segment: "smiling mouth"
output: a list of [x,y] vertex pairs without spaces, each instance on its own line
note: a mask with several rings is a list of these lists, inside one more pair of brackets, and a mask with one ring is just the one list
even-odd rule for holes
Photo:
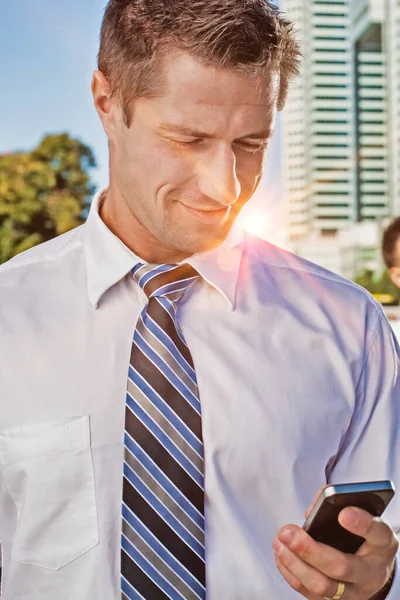
[[180,203],[186,210],[203,222],[208,223],[217,223],[225,220],[231,209],[231,206],[226,207],[219,209],[211,209],[206,210],[202,209],[196,209],[188,206],[184,204]]

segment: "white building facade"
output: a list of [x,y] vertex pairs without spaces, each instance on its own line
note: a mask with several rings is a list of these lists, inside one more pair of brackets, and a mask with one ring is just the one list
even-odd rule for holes
[[386,26],[386,41],[388,84],[388,102],[389,106],[388,117],[389,124],[388,131],[389,157],[389,184],[391,192],[392,204],[392,214],[396,215],[400,215],[400,0],[382,0],[385,4]]
[[[399,95],[400,67],[399,54],[400,0],[283,0],[281,7],[293,21],[298,32],[304,57],[301,74],[291,91],[288,103],[282,115],[284,179],[288,245],[293,251],[347,276],[355,276],[348,269],[348,260],[341,262],[340,242],[346,240],[346,257],[352,252],[348,247],[349,239],[355,239],[354,256],[368,257],[368,269],[371,265],[372,243],[376,244],[375,235],[368,235],[374,228],[359,225],[366,221],[377,222],[377,232],[390,215],[400,213],[400,110]],[[361,270],[365,265],[361,257],[359,263],[353,261],[355,270]],[[364,251],[360,244],[360,231],[366,235]],[[378,266],[380,256],[375,252]]]
[[352,166],[355,152],[354,133],[354,118],[351,75],[353,59],[350,40],[350,13],[348,0],[284,0],[281,7],[293,21],[299,37],[304,58],[300,76],[290,92],[288,102],[282,115],[284,138],[284,185],[288,219],[288,238],[295,246],[308,236],[316,234],[331,237],[333,233],[352,222],[355,215],[351,200],[355,185],[355,175]]

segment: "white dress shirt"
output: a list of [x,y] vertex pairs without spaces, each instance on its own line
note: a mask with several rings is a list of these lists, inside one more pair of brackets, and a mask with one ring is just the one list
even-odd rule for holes
[[[189,261],[203,277],[187,291],[179,306],[179,320],[195,364],[201,400],[205,461],[207,600],[295,600],[300,597],[288,586],[275,567],[271,542],[281,526],[289,523],[304,524],[304,511],[322,484],[391,478],[400,489],[399,364],[391,329],[378,304],[363,289],[321,268],[250,235],[237,238],[234,232],[220,249],[194,256]],[[133,332],[147,298],[129,273],[139,260],[101,221],[96,196],[87,223],[6,263],[0,269],[0,536],[3,553],[3,600],[118,600],[120,596],[120,550],[124,415],[128,368]],[[400,529],[400,492],[387,510],[387,520]],[[400,599],[400,585],[397,577],[388,598]]]
[[398,320],[392,323],[391,324],[394,334],[399,344],[400,344],[400,321]]

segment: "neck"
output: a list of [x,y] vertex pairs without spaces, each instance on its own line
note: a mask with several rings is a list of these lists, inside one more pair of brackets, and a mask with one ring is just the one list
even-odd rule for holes
[[109,188],[104,193],[99,205],[99,216],[111,232],[115,235],[133,252],[140,258],[146,262],[152,264],[178,264],[190,255],[162,245],[140,222],[122,194],[110,184]]

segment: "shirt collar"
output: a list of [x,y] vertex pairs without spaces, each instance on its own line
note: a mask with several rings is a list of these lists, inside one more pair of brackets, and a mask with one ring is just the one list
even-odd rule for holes
[[[128,274],[138,262],[144,262],[141,258],[131,251],[105,224],[102,220],[99,213],[100,201],[107,189],[99,191],[94,197],[87,220],[83,229],[83,239],[87,273],[88,296],[93,307],[97,309],[104,293]],[[211,251],[196,254],[183,261],[193,266],[205,281],[221,293],[234,310],[237,283],[243,247],[243,232],[235,226],[221,246]]]

